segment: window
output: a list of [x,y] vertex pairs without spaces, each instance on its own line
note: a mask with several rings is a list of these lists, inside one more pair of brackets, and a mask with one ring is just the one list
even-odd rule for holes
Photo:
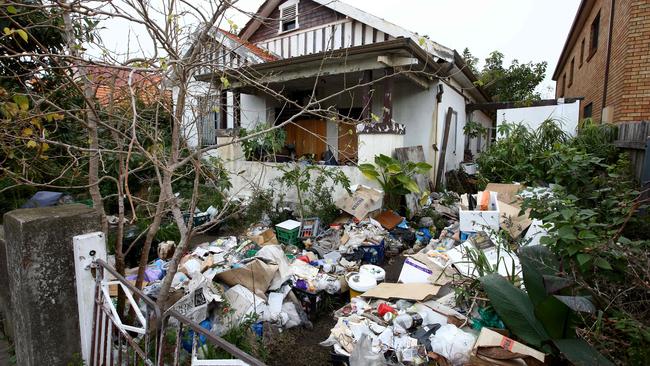
[[568,87],[571,87],[573,83],[574,77],[575,58],[572,58],[570,65],[569,76],[569,80]]
[[590,118],[592,117],[592,113],[593,103],[590,103],[586,105],[583,110],[583,119]]
[[584,60],[585,42],[585,40],[584,37],[581,43],[580,58],[580,62],[579,66],[580,68],[583,64]]
[[590,57],[591,58],[596,51],[598,47],[599,38],[600,20],[600,13],[598,13],[598,14],[593,21],[591,25],[589,52],[589,54],[588,61]]
[[279,33],[287,32],[298,28],[298,0],[291,0],[286,2],[280,6],[280,24]]
[[564,97],[565,93],[566,79],[566,74],[564,74],[562,80],[562,82],[559,96],[560,98]]

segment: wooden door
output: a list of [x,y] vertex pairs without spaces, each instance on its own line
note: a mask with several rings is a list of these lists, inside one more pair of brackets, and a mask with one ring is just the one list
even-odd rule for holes
[[339,122],[338,127],[338,161],[340,164],[344,164],[348,162],[356,162],[358,159],[358,137],[355,124],[347,122]]
[[294,144],[296,151],[296,156],[300,157],[306,154],[314,154],[317,160],[320,159],[322,153],[326,151],[326,138],[327,132],[325,120],[301,120],[286,126],[285,129],[287,133],[286,140],[286,144]]

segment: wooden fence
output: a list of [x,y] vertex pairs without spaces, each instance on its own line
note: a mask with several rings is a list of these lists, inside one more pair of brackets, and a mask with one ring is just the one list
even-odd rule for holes
[[632,165],[634,168],[636,179],[642,184],[646,184],[650,179],[650,122],[645,121],[643,122],[635,122],[621,123],[617,124],[618,128],[618,138],[615,142],[616,146],[626,151],[629,151]]

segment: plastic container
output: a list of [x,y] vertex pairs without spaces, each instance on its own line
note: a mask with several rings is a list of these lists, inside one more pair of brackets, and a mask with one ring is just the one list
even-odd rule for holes
[[346,277],[347,282],[349,287],[350,297],[352,299],[377,286],[377,282],[373,276],[367,273],[350,272]]
[[303,219],[302,224],[300,229],[300,233],[299,238],[303,240],[318,236],[320,232],[320,218],[306,218],[308,219]]
[[385,280],[386,272],[384,269],[378,266],[371,264],[365,264],[360,267],[359,273],[366,273],[374,277],[378,284]]
[[298,244],[299,240],[299,235],[301,224],[300,222],[293,220],[287,220],[275,226],[276,232],[276,236],[279,242],[288,245],[294,245]]
[[373,245],[369,245],[366,243],[358,247],[358,251],[359,250],[363,252],[362,260],[363,262],[375,265],[379,265],[383,264],[385,251],[385,243],[383,239],[380,244]]

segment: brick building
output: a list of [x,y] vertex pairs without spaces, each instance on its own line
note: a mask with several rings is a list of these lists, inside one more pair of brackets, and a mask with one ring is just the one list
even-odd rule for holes
[[616,122],[650,120],[650,2],[646,0],[582,0],[553,75],[556,85],[556,97],[584,97],[580,114],[581,119],[590,117],[597,121]]

